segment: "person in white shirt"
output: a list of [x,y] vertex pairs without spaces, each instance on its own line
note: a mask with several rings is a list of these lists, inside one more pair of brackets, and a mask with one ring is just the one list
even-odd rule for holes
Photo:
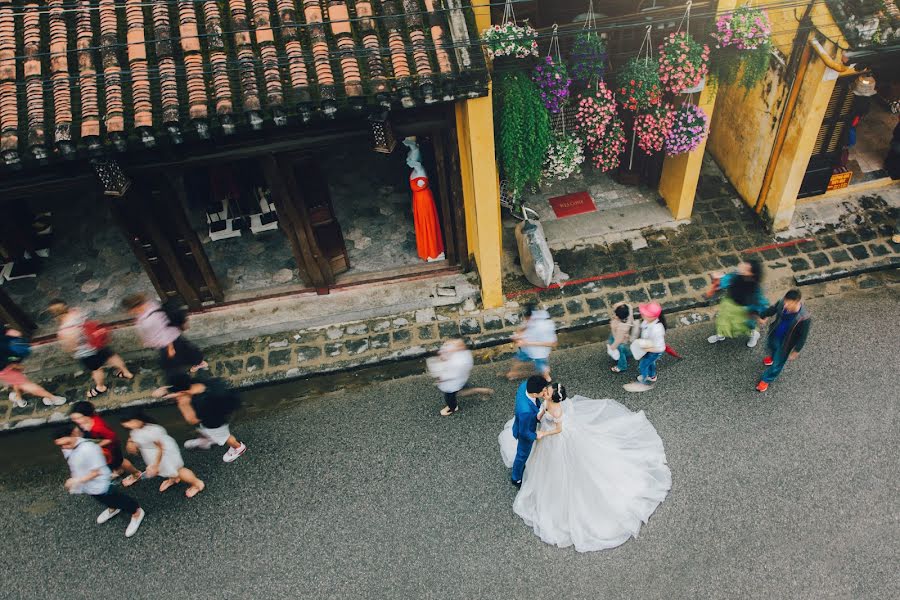
[[130,432],[126,449],[133,454],[139,451],[146,465],[144,476],[153,478],[158,475],[164,479],[159,488],[159,492],[165,492],[177,483],[185,482],[188,486],[184,496],[192,498],[205,489],[205,483],[201,480],[189,469],[185,467],[177,442],[169,435],[165,429],[142,411],[137,411],[122,417],[121,425]]
[[61,449],[69,467],[71,476],[65,481],[65,489],[72,494],[87,494],[107,508],[97,518],[97,524],[104,524],[123,510],[132,516],[126,530],[125,537],[131,537],[136,533],[146,514],[136,501],[128,496],[110,489],[111,479],[111,472],[101,449],[96,443],[84,439],[77,428],[63,427],[54,433],[54,443]]
[[666,350],[665,333],[666,328],[661,305],[655,302],[639,305],[639,311],[642,317],[640,325],[640,338],[634,341],[631,349],[634,356],[640,359],[639,366],[639,375],[636,381],[623,386],[627,391],[634,392],[647,391],[657,382],[657,361]]
[[518,349],[511,369],[506,375],[507,379],[511,381],[523,378],[533,371],[544,377],[547,381],[551,380],[549,363],[548,359],[552,349],[556,347],[558,340],[554,323],[546,310],[539,309],[533,304],[528,304],[525,309],[526,320],[524,324],[512,338]]
[[467,347],[464,341],[460,339],[452,339],[445,342],[439,351],[438,356],[427,360],[428,373],[435,378],[438,389],[444,393],[444,399],[446,406],[439,412],[443,416],[449,416],[459,410],[457,397],[464,397],[477,394],[488,395],[493,394],[494,390],[490,388],[465,388],[474,365],[474,360],[471,352]]

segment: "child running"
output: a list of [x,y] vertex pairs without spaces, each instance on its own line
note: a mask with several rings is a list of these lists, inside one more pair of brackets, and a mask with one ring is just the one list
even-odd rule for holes
[[95,440],[101,449],[114,478],[125,472],[129,473],[122,481],[122,486],[129,487],[141,479],[142,474],[128,459],[123,457],[121,444],[118,436],[100,416],[91,402],[87,401],[81,401],[74,404],[70,411],[70,418],[83,433],[84,437]]
[[169,435],[166,430],[141,410],[121,418],[121,425],[130,431],[126,448],[130,454],[139,451],[146,465],[145,474],[148,478],[159,476],[165,478],[158,490],[163,493],[176,484],[183,482],[189,486],[185,493],[185,497],[192,498],[205,489],[205,483],[201,480],[189,469],[185,467],[177,442]]

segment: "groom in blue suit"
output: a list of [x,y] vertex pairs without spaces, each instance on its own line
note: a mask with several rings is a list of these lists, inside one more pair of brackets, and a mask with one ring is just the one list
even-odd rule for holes
[[542,401],[546,399],[551,388],[550,383],[542,376],[536,375],[531,377],[519,386],[516,397],[515,414],[512,429],[513,436],[517,441],[517,450],[512,469],[511,481],[515,486],[521,486],[526,462],[530,454],[533,444],[539,437],[537,432],[538,416]]

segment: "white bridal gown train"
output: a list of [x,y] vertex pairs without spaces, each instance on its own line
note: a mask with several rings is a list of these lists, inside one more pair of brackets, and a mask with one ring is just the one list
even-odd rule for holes
[[[665,498],[671,486],[671,477],[661,439],[642,411],[635,413],[613,399],[598,400],[576,396],[562,402],[562,430],[560,434],[548,436],[535,443],[526,465],[522,486],[514,501],[514,510],[544,542],[562,547],[574,546],[577,551],[585,552],[613,548],[638,535],[640,528]],[[516,451],[516,441],[511,435],[511,419],[499,436],[502,457],[507,467],[511,467]],[[555,430],[557,421],[546,412],[539,426],[543,430]]]

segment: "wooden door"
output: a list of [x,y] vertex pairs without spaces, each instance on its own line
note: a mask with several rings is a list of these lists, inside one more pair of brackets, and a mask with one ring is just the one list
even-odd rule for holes
[[205,271],[213,273],[197,239],[192,242],[186,230],[195,236],[187,225],[183,211],[176,203],[171,190],[164,185],[164,179],[158,177],[155,183],[149,180],[135,181],[125,196],[110,199],[111,211],[132,249],[144,268],[162,300],[178,298],[191,309],[198,309],[206,302],[215,302],[223,299],[218,283],[203,276]]
[[846,144],[852,118],[855,98],[852,92],[852,84],[856,77],[849,76],[838,79],[828,105],[798,194],[798,198],[820,195],[825,193],[836,164],[838,164],[843,149]]

